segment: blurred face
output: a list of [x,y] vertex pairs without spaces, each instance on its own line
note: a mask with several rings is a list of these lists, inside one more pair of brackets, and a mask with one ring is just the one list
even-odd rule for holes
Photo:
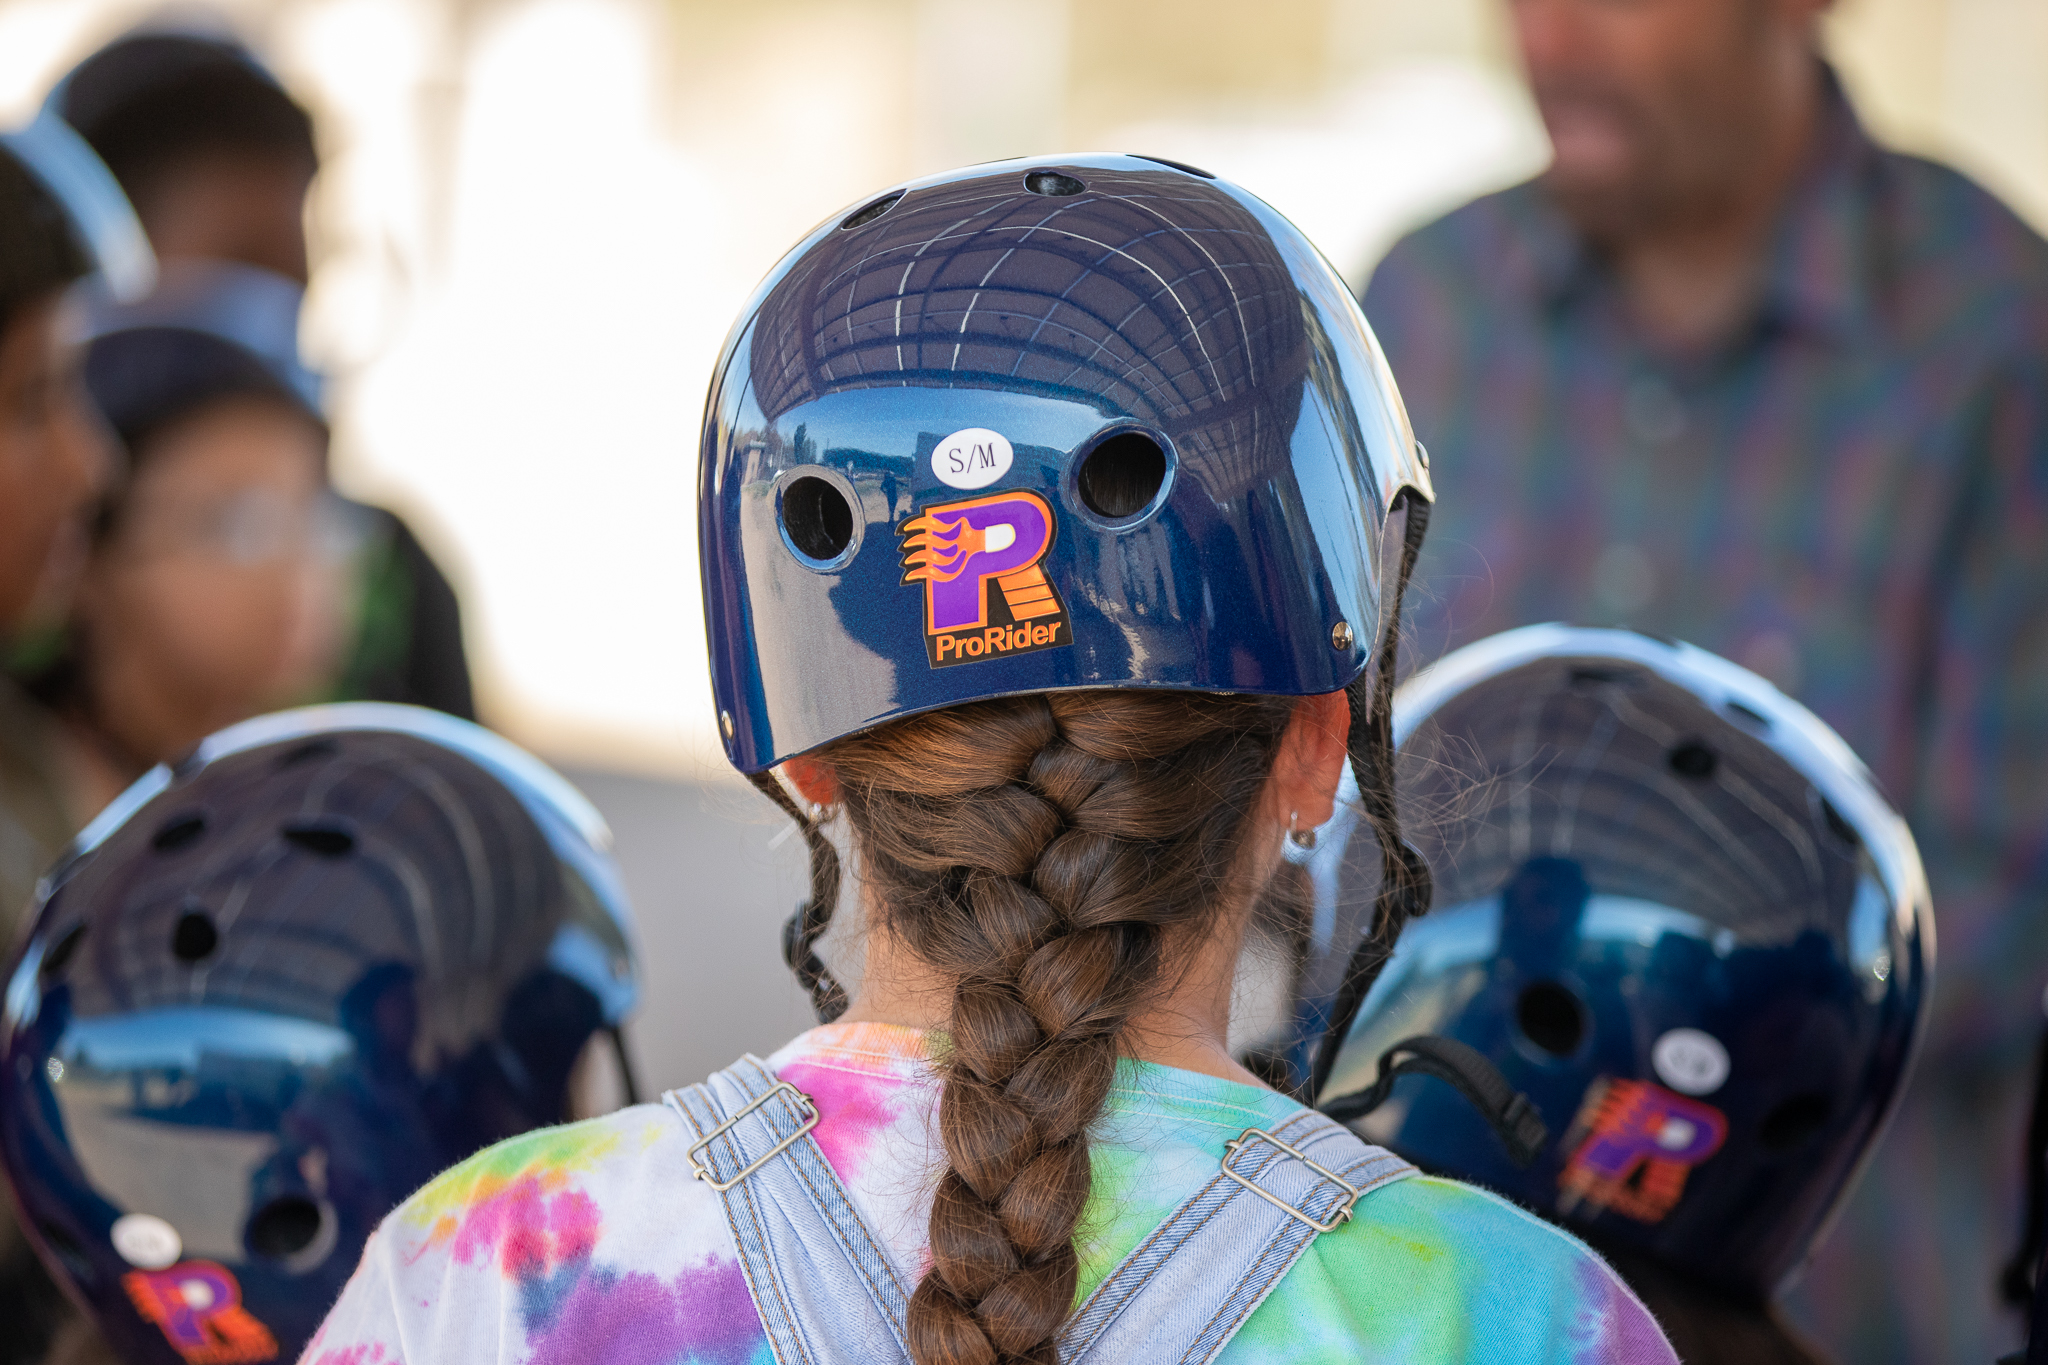
[[292,157],[224,150],[190,158],[157,172],[137,193],[137,208],[154,250],[165,260],[196,258],[235,261],[262,267],[305,284],[309,275],[303,214],[314,168]]
[[19,627],[65,546],[82,542],[84,513],[105,483],[111,464],[108,444],[79,382],[75,352],[59,340],[56,294],[18,313],[0,339],[0,637]]
[[1715,199],[1740,194],[1784,118],[1799,116],[1783,97],[1786,79],[1811,82],[1815,21],[1828,0],[1509,0],[1530,84],[1555,150],[1547,182],[1568,213],[1595,239],[1622,238],[1691,212],[1712,211]]
[[137,474],[114,527],[86,573],[78,610],[95,721],[140,759],[169,760],[223,725],[305,699],[332,679],[346,631],[346,547],[323,475],[324,436],[310,420],[278,399],[236,398],[214,403],[153,435],[137,455]]

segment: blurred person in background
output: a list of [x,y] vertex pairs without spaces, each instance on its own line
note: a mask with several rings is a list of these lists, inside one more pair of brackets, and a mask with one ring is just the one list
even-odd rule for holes
[[[65,206],[7,142],[0,142],[0,655],[37,610],[52,608],[57,567],[69,543],[80,539],[86,514],[112,468],[110,444],[80,385],[77,350],[62,323],[65,290],[93,268],[93,255]],[[36,882],[75,831],[58,768],[55,721],[4,676],[0,674],[0,940],[12,943]],[[10,1203],[0,1204],[0,1363],[32,1360],[63,1314],[63,1301],[16,1226]]]
[[353,517],[326,484],[327,433],[314,376],[297,363],[298,288],[273,272],[219,262],[166,262],[164,282],[146,302],[97,309],[84,369],[87,388],[126,449],[129,471],[100,511],[61,650],[31,680],[31,689],[62,719],[62,753],[73,812],[89,817],[155,763],[175,760],[210,732],[280,706],[334,696],[352,623]]
[[[272,271],[303,286],[309,274],[303,211],[319,163],[311,118],[251,52],[233,39],[177,30],[149,30],[119,38],[80,63],[51,94],[50,103],[97,151],[130,196],[158,254],[167,263],[199,258],[238,262]],[[474,704],[456,593],[409,527],[393,512],[365,507],[362,518],[358,626],[338,692],[341,697],[419,704],[473,720]]]
[[[88,509],[110,471],[108,443],[79,382],[77,349],[66,341],[58,321],[63,291],[90,269],[90,260],[59,203],[12,153],[0,145],[0,647],[7,647],[47,593],[60,546],[79,535]],[[6,678],[0,676],[0,933],[9,933],[40,876],[76,827],[67,815],[52,757],[49,718]]]
[[1949,168],[1883,150],[1867,137],[1819,49],[1820,0],[1509,0],[1509,12],[1555,158],[1543,176],[1460,209],[1399,243],[1373,276],[1364,299],[1448,497],[1425,552],[1417,637],[1429,653],[1530,621],[1633,625],[1731,656],[1803,700],[1866,756],[1925,850],[1941,925],[1943,970],[1926,1058],[1875,1166],[1793,1303],[1809,1327],[1847,1360],[1979,1363],[2016,1339],[2017,1323],[1997,1310],[1995,1255],[2019,1217],[2019,1172],[2007,1145],[2025,1089],[2031,1012],[2048,946],[2048,423],[2048,244],[1983,189]]

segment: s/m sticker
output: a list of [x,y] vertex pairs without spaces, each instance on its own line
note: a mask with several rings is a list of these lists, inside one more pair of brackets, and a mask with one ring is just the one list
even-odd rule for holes
[[1704,1096],[1720,1088],[1730,1073],[1730,1058],[1724,1045],[1712,1035],[1701,1030],[1681,1027],[1669,1030],[1658,1037],[1651,1051],[1653,1066],[1659,1078],[1674,1090],[1693,1096]]
[[1014,450],[1008,439],[994,430],[985,428],[966,428],[951,434],[936,444],[930,459],[933,475],[950,487],[968,490],[983,488],[997,481],[1010,471],[1014,458]]
[[1071,645],[1071,626],[1062,600],[1039,566],[1057,536],[1055,516],[1043,497],[1019,490],[929,507],[902,523],[904,584],[924,584],[925,639],[930,667],[941,668]]

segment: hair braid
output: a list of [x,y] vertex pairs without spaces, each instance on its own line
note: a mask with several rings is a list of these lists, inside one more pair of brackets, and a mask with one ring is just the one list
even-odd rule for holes
[[1173,930],[1201,923],[1240,873],[1243,837],[1294,703],[1290,699],[1124,691],[1038,694],[935,711],[840,741],[829,748],[877,905],[912,952],[955,979],[939,1124],[947,1161],[930,1220],[932,1268],[912,1297],[911,1352],[918,1365],[990,1365],[1057,1361],[1057,1335],[1073,1307],[1079,1268],[1072,1240],[1089,1191],[1088,1131],[1106,1102],[1126,1026],[1157,987]]

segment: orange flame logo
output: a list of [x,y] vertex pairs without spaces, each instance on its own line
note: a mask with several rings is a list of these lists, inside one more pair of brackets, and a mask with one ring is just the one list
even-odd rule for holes
[[1008,548],[1015,541],[1015,530],[1005,523],[982,528],[971,525],[965,517],[947,518],[929,511],[904,523],[903,581],[951,582],[959,577],[975,554]]

